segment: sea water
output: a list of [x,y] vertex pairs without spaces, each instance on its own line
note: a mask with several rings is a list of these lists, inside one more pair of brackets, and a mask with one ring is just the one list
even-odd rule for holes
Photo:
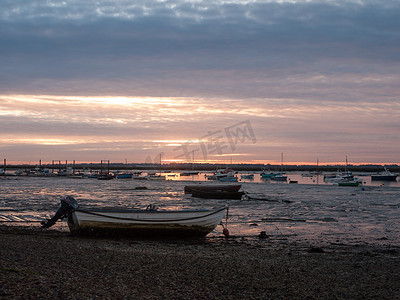
[[[263,230],[270,239],[309,243],[317,245],[330,244],[358,245],[363,244],[400,246],[400,188],[398,182],[388,183],[375,183],[365,179],[364,186],[354,187],[341,187],[323,183],[319,178],[303,178],[298,174],[288,175],[299,184],[278,183],[262,180],[258,177],[254,180],[241,182],[243,191],[249,196],[241,200],[226,200],[194,198],[184,193],[184,186],[205,180],[203,175],[186,178],[174,174],[166,177],[173,180],[147,180],[117,179],[104,181],[90,178],[78,179],[62,177],[49,178],[43,177],[9,177],[0,179],[0,225],[16,225],[39,226],[42,219],[53,216],[59,204],[61,197],[68,195],[74,196],[82,208],[144,208],[151,203],[163,210],[211,208],[228,205],[228,213],[223,222],[228,228],[232,237],[244,239],[257,238]],[[208,237],[214,238],[222,236],[222,226],[218,226]],[[59,221],[55,227],[57,230],[68,231],[65,221]]]

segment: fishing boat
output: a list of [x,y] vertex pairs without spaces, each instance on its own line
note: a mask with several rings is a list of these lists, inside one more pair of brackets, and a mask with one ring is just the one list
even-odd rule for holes
[[148,238],[157,237],[201,237],[205,236],[213,230],[220,224],[227,208],[228,207],[221,207],[213,209],[179,210],[158,210],[155,205],[149,205],[146,209],[140,210],[94,209],[80,209],[75,199],[71,196],[67,196],[61,200],[60,206],[53,218],[42,222],[42,226],[46,228],[51,227],[58,219],[67,218],[68,227],[73,235],[104,236],[117,236],[144,237]]
[[187,194],[191,194],[193,190],[208,191],[220,191],[233,192],[237,192],[241,189],[241,184],[195,184],[193,185],[189,185],[184,187],[184,192]]
[[371,180],[392,181],[395,181],[398,175],[398,174],[391,173],[385,166],[384,168],[384,172],[378,174],[372,175],[371,176]]

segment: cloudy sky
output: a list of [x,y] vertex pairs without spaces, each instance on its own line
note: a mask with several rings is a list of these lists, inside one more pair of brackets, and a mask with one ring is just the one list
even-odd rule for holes
[[282,152],[286,163],[323,163],[344,162],[347,154],[350,163],[399,163],[400,131],[400,2],[388,0],[297,0],[165,1],[42,1],[2,0],[0,15],[0,157],[12,162],[30,162],[60,160],[130,162],[156,161],[158,153],[163,153],[163,161],[189,161],[194,156],[196,161],[222,162],[280,162]]

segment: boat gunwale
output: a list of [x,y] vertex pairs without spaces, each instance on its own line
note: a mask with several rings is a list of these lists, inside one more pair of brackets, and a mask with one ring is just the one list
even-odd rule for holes
[[[85,213],[90,215],[94,215],[100,217],[119,220],[141,222],[153,222],[158,223],[179,222],[199,219],[208,217],[219,213],[228,208],[226,207],[222,207],[212,210],[192,210],[170,211],[154,211],[148,210],[126,211],[122,210],[122,211],[111,210],[105,211],[107,210],[88,210],[76,209],[71,213],[78,212]],[[129,213],[149,214],[165,213],[188,213],[186,212],[193,213],[209,213],[200,215],[176,219],[141,219],[129,218],[100,214],[103,213],[124,213],[122,214]]]

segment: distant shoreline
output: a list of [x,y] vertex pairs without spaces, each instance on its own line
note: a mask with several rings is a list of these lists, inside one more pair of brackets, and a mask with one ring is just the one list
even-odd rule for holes
[[[236,171],[241,171],[260,172],[263,170],[280,170],[282,165],[260,164],[211,164],[197,163],[193,164],[189,163],[173,163],[158,165],[160,164],[150,164],[130,163],[126,164],[122,163],[110,163],[109,168],[112,170],[149,170],[164,171],[168,170],[173,171],[185,171],[189,170],[204,171],[214,171],[217,169],[226,168],[230,168]],[[284,164],[284,171],[291,172],[299,171],[308,172],[313,172],[317,171],[322,172],[335,172],[339,170],[344,171],[346,167],[344,164],[340,165],[322,165],[318,166],[314,165],[290,165]],[[353,172],[365,172],[374,173],[383,171],[385,166],[387,168],[392,172],[400,172],[400,165],[395,164],[391,165],[368,164],[364,165],[355,165],[349,164],[346,169]],[[29,164],[11,165],[0,165],[0,169],[11,170],[33,170],[36,168],[45,169],[64,170],[66,166],[66,162],[62,162],[55,164],[44,164],[36,165]],[[85,169],[96,170],[104,169],[106,168],[99,163],[84,163],[72,164],[71,162],[67,162],[68,168],[73,168],[76,170],[81,170]]]

